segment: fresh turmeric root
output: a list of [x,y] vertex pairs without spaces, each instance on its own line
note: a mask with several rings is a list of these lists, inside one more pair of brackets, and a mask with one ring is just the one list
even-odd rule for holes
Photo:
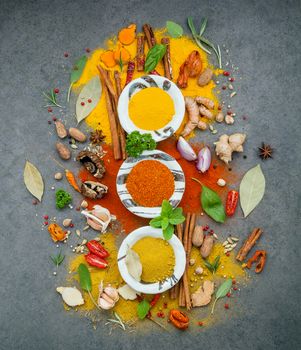
[[110,50],[108,50],[101,54],[100,59],[105,65],[107,68],[111,68],[115,66],[116,65],[116,61],[114,57],[114,52]]
[[129,45],[133,43],[136,37],[136,24],[132,24],[127,27],[120,30],[118,35],[118,39],[122,45]]

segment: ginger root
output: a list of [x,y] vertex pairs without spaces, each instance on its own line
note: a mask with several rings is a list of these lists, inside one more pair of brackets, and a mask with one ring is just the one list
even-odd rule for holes
[[194,307],[204,306],[209,304],[211,300],[211,297],[214,291],[214,284],[212,281],[206,280],[205,280],[202,287],[201,285],[196,292],[191,295],[193,308]]
[[105,64],[107,68],[111,68],[115,66],[116,64],[116,62],[114,56],[114,52],[112,50],[108,50],[103,53],[102,53],[100,57],[101,61]]
[[220,135],[219,141],[218,141],[214,143],[216,147],[215,150],[217,156],[223,161],[227,164],[232,160],[232,153],[235,152],[243,152],[243,142],[244,144],[246,138],[246,134],[238,133],[230,135],[230,136],[225,134],[221,136]]

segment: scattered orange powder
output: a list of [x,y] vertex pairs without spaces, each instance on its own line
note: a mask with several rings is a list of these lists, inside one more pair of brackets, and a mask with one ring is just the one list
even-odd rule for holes
[[170,170],[160,162],[155,160],[145,160],[138,163],[129,174],[126,183],[126,187],[136,203],[145,207],[152,207],[161,206],[163,200],[171,197],[174,191],[174,177]]

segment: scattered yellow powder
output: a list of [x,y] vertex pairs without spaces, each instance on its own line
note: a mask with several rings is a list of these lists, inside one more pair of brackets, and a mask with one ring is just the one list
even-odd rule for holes
[[[173,81],[176,82],[179,74],[179,69],[181,65],[193,50],[198,50],[201,56],[204,69],[209,66],[207,54],[198,47],[191,38],[184,36],[178,39],[170,38],[170,46],[173,75]],[[114,50],[119,46],[115,37],[107,41],[105,47],[97,49],[93,52],[88,60],[83,73],[80,79],[73,87],[74,89],[78,90],[93,77],[98,74],[97,65],[100,64],[104,66],[100,60],[100,55],[108,49]],[[108,116],[106,107],[105,97],[103,93],[100,101],[96,107],[85,120],[88,125],[93,129],[102,129],[108,144],[111,144],[111,137]],[[181,90],[184,96],[198,96],[198,95],[210,98],[215,102],[215,106],[218,107],[218,100],[213,90],[215,86],[214,82],[212,81],[204,87],[197,86],[197,79],[191,77],[188,82],[188,87]],[[132,59],[134,59],[136,55],[137,44],[135,39],[134,43],[126,47],[130,54]],[[156,30],[155,35],[159,43],[161,39],[166,33],[163,30]],[[162,63],[159,63],[156,69],[161,75],[164,75],[164,71]],[[122,85],[124,85],[126,77],[126,65],[121,74]],[[139,72],[135,71],[133,79],[134,79],[145,74],[144,72]],[[113,72],[115,70],[120,71],[118,64],[115,67],[110,69]],[[184,124],[187,120],[187,115],[185,115],[185,119],[178,133],[182,130]],[[222,70],[214,70],[215,74],[220,74]],[[147,45],[145,45],[146,54],[147,52]],[[113,74],[111,76],[113,81]]]
[[148,237],[144,237],[135,243],[132,248],[135,252],[139,255],[142,266],[142,274],[141,279],[142,281],[152,283],[164,280],[165,278],[169,277],[173,274],[175,263],[175,258],[173,249],[171,245],[165,240],[161,238]]
[[130,99],[129,106],[129,115],[134,124],[139,128],[145,130],[157,130],[162,128],[169,123],[172,119],[175,113],[174,104],[172,99],[168,93],[159,88],[155,87],[151,87],[139,91]]

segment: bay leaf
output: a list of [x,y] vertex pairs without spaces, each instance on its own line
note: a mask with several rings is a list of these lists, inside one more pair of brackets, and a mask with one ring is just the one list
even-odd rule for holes
[[24,176],[24,182],[26,187],[31,194],[41,202],[42,198],[44,191],[44,182],[42,176],[40,172],[31,162],[27,161],[26,161],[24,169],[23,178]]
[[[98,76],[96,76],[89,80],[88,82],[83,88],[80,93],[77,99],[76,106],[76,114],[77,122],[79,123],[89,115],[97,105],[100,99],[102,92],[102,86],[100,80]],[[81,104],[83,101],[84,105]]]
[[232,286],[232,279],[228,279],[222,283],[218,289],[216,293],[216,298],[219,299],[225,297],[230,290]]
[[87,56],[83,55],[76,61],[72,69],[70,76],[70,83],[67,95],[67,101],[69,102],[72,85],[77,82],[80,78],[85,67],[87,60]]
[[136,280],[140,282],[141,281],[142,269],[142,265],[138,254],[133,250],[129,248],[126,255],[125,261],[129,274]]
[[178,24],[172,21],[167,21],[166,24],[166,28],[170,36],[174,38],[180,38],[183,34],[183,28]]
[[85,264],[81,263],[78,268],[77,273],[78,271],[79,277],[80,285],[82,289],[88,292],[91,292],[92,288],[92,284],[90,272]]
[[264,195],[265,189],[265,178],[263,173],[259,164],[248,171],[244,176],[240,184],[240,192],[239,190],[240,198],[240,204],[244,214],[244,217],[247,217],[255,208],[259,204],[262,199]]

